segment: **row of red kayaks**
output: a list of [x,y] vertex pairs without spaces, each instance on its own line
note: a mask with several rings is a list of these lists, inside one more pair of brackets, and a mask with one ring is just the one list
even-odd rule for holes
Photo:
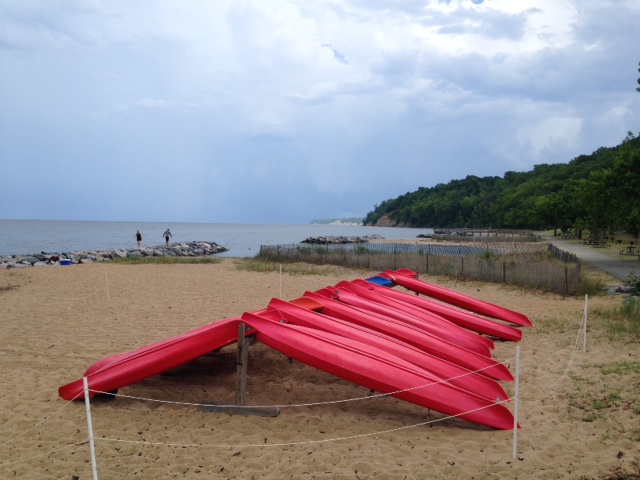
[[[207,353],[237,342],[239,324],[244,322],[246,334],[291,358],[367,388],[452,416],[497,429],[513,429],[514,417],[504,403],[509,397],[499,382],[513,381],[513,376],[505,365],[492,358],[493,340],[518,341],[523,337],[519,327],[533,325],[525,315],[417,279],[413,271],[401,269],[382,273],[366,280],[345,281],[313,292],[307,291],[299,298],[289,301],[274,298],[265,309],[210,324],[179,336],[98,361],[85,372],[91,393],[110,392],[191,361]],[[69,400],[83,398],[83,383],[80,379],[59,388],[60,397]],[[395,290],[394,286],[404,287],[407,291]]]

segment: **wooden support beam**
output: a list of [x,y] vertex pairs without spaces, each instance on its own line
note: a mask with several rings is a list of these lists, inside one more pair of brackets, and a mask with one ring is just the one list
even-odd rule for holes
[[248,359],[248,349],[249,343],[245,337],[246,331],[246,327],[244,323],[240,323],[238,329],[237,368],[236,398],[235,405],[225,405],[208,402],[199,406],[199,411],[203,412],[224,413],[235,415],[248,415],[268,417],[277,417],[280,413],[280,408],[268,406],[245,406]]
[[237,359],[237,374],[236,397],[235,405],[240,406],[245,404],[248,355],[248,347],[245,336],[246,327],[244,323],[240,323],[238,327]]
[[233,415],[248,415],[268,417],[277,417],[280,413],[280,407],[260,406],[248,406],[226,405],[220,405],[212,403],[211,404],[207,403],[198,407],[200,412],[227,413]]

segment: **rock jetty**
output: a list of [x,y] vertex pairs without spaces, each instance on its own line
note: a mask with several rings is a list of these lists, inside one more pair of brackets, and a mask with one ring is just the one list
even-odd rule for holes
[[15,255],[0,257],[0,268],[17,268],[47,266],[65,264],[83,264],[106,261],[119,258],[132,257],[159,257],[163,256],[178,257],[205,257],[228,251],[228,249],[213,242],[197,241],[183,242],[166,245],[127,250],[111,250],[79,252],[81,251],[54,253],[42,252],[38,254]]
[[384,237],[377,235],[373,235],[369,236],[326,236],[310,237],[299,243],[316,244],[339,244],[362,243],[366,243],[373,239],[383,239]]

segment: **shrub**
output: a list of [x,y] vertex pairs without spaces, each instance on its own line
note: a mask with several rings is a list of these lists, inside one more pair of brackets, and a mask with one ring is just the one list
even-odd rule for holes
[[485,261],[490,264],[491,264],[500,258],[500,255],[491,251],[488,250],[479,255],[480,259]]
[[634,272],[630,272],[627,277],[625,284],[627,286],[632,289],[632,294],[635,295],[640,295],[640,274],[635,274]]
[[589,295],[591,296],[604,294],[606,285],[603,279],[595,277],[585,275],[581,275],[579,284],[578,295]]

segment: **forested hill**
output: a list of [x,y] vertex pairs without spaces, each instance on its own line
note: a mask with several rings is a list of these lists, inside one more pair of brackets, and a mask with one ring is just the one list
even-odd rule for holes
[[581,155],[568,163],[536,165],[533,170],[526,172],[506,172],[503,177],[481,177],[472,176],[427,188],[421,187],[417,190],[383,202],[365,216],[364,225],[423,227],[537,229],[586,229],[592,231],[612,231],[622,229],[637,236],[640,225],[640,138],[630,132],[625,140],[616,147],[599,149],[590,155]]

